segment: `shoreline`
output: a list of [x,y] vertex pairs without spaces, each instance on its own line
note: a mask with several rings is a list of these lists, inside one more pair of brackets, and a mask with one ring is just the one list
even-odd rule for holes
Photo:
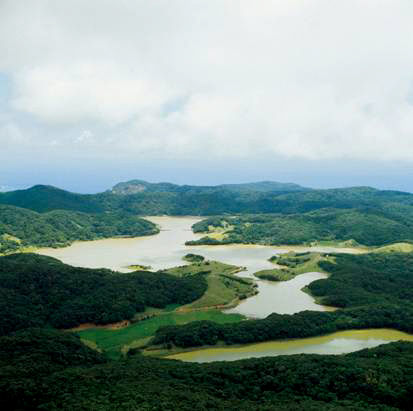
[[[163,348],[156,348],[143,350],[143,355],[160,357],[175,360],[185,361],[186,360],[178,357],[182,354],[201,353],[210,350],[220,350],[224,351],[228,350],[247,350],[253,348],[265,348],[274,345],[287,345],[289,344],[297,346],[304,345],[312,340],[318,339],[329,339],[348,337],[350,338],[369,333],[388,333],[393,334],[398,337],[406,337],[405,341],[413,342],[413,334],[408,333],[392,328],[364,328],[360,329],[350,329],[321,334],[309,337],[299,338],[291,338],[272,340],[242,344],[226,344],[221,341],[214,345],[205,345],[196,347],[182,348],[182,349],[175,347],[170,350]],[[378,336],[367,336],[367,339],[377,337]],[[404,339],[393,340],[389,338],[387,342],[400,340]],[[158,354],[151,354],[158,350]],[[236,361],[237,359],[223,361]],[[255,356],[251,356],[247,358],[252,358]],[[276,354],[275,356],[284,354]]]

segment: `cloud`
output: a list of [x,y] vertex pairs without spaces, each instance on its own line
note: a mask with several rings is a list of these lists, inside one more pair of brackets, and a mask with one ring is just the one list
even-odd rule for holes
[[[311,0],[260,0],[157,0],[145,1],[69,0],[65,2],[6,0],[0,3],[0,71],[8,76],[12,85],[7,111],[13,114],[9,123],[2,126],[0,137],[16,147],[23,137],[36,146],[52,147],[64,157],[67,151],[88,150],[95,155],[107,155],[115,152],[130,155],[185,157],[206,156],[221,159],[247,158],[256,159],[263,155],[317,160],[330,159],[393,160],[413,161],[413,50],[410,41],[413,36],[413,3],[408,0]],[[24,117],[24,124],[15,125]]]

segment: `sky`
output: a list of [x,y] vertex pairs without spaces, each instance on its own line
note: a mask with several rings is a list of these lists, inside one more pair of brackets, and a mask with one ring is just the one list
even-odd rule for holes
[[37,184],[50,184],[78,192],[94,192],[106,190],[118,182],[137,178],[154,182],[167,181],[183,184],[213,184],[273,180],[320,188],[365,185],[381,188],[413,191],[413,2],[409,0],[64,0],[0,0],[0,189],[21,188]]

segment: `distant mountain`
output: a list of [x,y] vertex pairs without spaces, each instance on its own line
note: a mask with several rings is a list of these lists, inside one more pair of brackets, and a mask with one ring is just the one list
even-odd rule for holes
[[44,212],[59,209],[88,212],[101,212],[103,209],[97,200],[95,195],[88,195],[72,193],[49,185],[36,185],[28,189],[25,189],[0,193],[0,203],[31,209],[40,212]]
[[206,192],[210,192],[223,190],[227,190],[237,192],[246,192],[250,191],[261,192],[274,192],[281,193],[303,191],[309,191],[310,189],[301,186],[297,184],[268,181],[236,184],[226,184],[211,186],[178,185],[166,182],[156,183],[151,183],[141,180],[130,180],[132,181],[117,183],[110,191],[111,193],[121,195],[130,195],[145,192],[167,192],[171,193]]
[[215,186],[202,186],[178,185],[170,183],[150,183],[139,180],[118,184],[111,190],[96,194],[82,194],[72,193],[52,186],[38,185],[28,189],[0,193],[0,204],[12,205],[43,213],[54,210],[81,211],[87,213],[122,212],[138,215],[199,215],[204,216],[230,214],[254,214],[267,213],[290,214],[307,212],[324,208],[349,209],[373,209],[387,214],[389,212],[402,222],[413,215],[413,194],[395,191],[379,190],[369,187],[355,187],[335,189],[308,189],[295,184],[288,184],[272,182],[264,182],[241,184],[227,184]]
[[144,192],[177,192],[181,186],[174,184],[165,182],[157,183],[151,183],[141,180],[133,180],[126,182],[121,182],[115,185],[109,192],[114,193],[112,194],[127,195],[136,194]]

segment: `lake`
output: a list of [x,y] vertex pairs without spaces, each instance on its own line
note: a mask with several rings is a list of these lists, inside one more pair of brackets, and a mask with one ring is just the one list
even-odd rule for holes
[[[326,278],[326,274],[314,272],[300,275],[289,281],[281,282],[272,282],[258,279],[253,276],[253,272],[274,267],[267,259],[273,255],[288,252],[290,248],[254,245],[194,246],[185,246],[185,241],[199,239],[202,235],[192,233],[191,226],[202,219],[195,217],[146,217],[151,221],[158,225],[161,230],[159,234],[144,237],[130,238],[116,238],[91,241],[76,242],[68,247],[55,249],[51,248],[39,249],[38,253],[54,257],[70,265],[94,268],[104,267],[123,272],[131,271],[127,267],[134,264],[150,266],[155,270],[186,264],[182,259],[185,254],[190,253],[200,254],[209,259],[246,267],[246,270],[237,275],[256,279],[258,286],[258,294],[241,302],[238,306],[226,312],[237,313],[256,318],[263,318],[273,312],[290,314],[305,310],[326,311],[334,308],[316,304],[313,298],[300,289],[317,279]],[[310,250],[327,252],[337,250],[330,247],[293,247],[301,251]]]
[[172,359],[178,359],[184,361],[195,362],[230,361],[249,358],[282,355],[305,354],[342,354],[356,351],[367,348],[371,348],[388,342],[400,340],[409,341],[413,341],[413,335],[390,329],[369,329],[367,330],[351,330],[338,332],[323,336],[307,338],[278,341],[274,341],[238,346],[234,346],[215,348],[207,348],[173,355],[166,357]]

